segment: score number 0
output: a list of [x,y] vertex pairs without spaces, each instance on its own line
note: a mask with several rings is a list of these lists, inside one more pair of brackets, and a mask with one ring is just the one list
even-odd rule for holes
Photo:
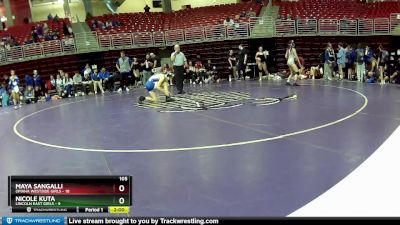
[[[125,190],[125,185],[121,184],[118,188],[119,192],[124,192]],[[125,203],[125,199],[124,197],[120,197],[118,201],[120,205],[123,205]],[[119,180],[122,181],[128,181],[128,177],[119,177]]]

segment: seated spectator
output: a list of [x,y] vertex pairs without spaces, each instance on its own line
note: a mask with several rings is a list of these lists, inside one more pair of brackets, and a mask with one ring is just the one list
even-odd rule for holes
[[227,17],[225,21],[224,19],[223,25],[224,23],[224,26],[230,27],[234,27],[235,23],[230,17]]
[[91,78],[91,74],[89,74],[85,73],[83,77],[83,83],[85,87],[85,94],[92,94],[93,92],[93,83]]
[[106,21],[105,25],[106,29],[111,29],[113,26],[111,21]]
[[35,99],[34,99],[36,102],[40,100],[44,100],[45,98],[45,94],[43,90],[39,89],[38,85],[37,87],[36,85],[34,88],[34,93]]
[[323,77],[323,70],[321,66],[319,65],[317,66],[312,66],[311,69],[310,67],[309,78],[314,79],[319,79]]
[[55,87],[56,91],[59,96],[62,96],[63,88],[63,83],[62,76],[59,74],[57,74],[57,76],[55,80],[55,83],[53,84]]
[[35,42],[33,40],[26,38],[24,40],[24,44],[27,45],[32,44]]
[[99,74],[100,79],[101,77],[102,83],[105,87],[105,89],[110,91],[111,93],[114,89],[114,82],[112,78],[111,80],[110,73],[105,69],[107,68],[103,67],[102,68]]
[[35,26],[33,26],[31,32],[33,42],[37,43],[38,41],[39,43],[39,37]]
[[114,19],[112,19],[111,23],[112,27],[115,27],[120,26],[120,22],[118,20]]
[[85,76],[90,75],[92,72],[92,70],[88,62],[83,69],[82,72],[82,74]]
[[41,24],[37,24],[36,26],[36,30],[39,38],[42,38],[44,35],[44,30],[42,25]]
[[37,102],[37,98],[35,98],[35,94],[33,86],[27,86],[25,90],[24,95],[25,103],[28,104],[35,103]]
[[48,24],[46,23],[44,23],[43,26],[43,35],[44,37],[47,33],[48,35],[49,29]]
[[84,88],[82,75],[78,72],[75,72],[74,76],[73,77],[73,88],[75,93],[75,97],[77,97],[79,94],[84,95],[85,95],[85,88]]
[[399,84],[400,82],[400,57],[398,60],[394,62],[389,64],[387,69],[386,72],[387,76],[385,76],[385,81],[388,81],[388,78],[386,77],[389,77],[389,82],[391,83],[395,83]]
[[64,98],[68,97],[69,99],[72,96],[73,92],[73,82],[72,78],[70,78],[68,73],[64,73],[64,76],[62,78],[62,83],[63,91],[61,96]]
[[206,80],[205,78],[205,83],[209,83],[211,82],[216,83],[220,83],[221,80],[219,76],[218,77],[218,72],[216,68],[216,66],[213,66],[211,71],[208,74]]
[[46,81],[46,87],[47,91],[54,90],[56,89],[57,84],[56,80],[53,75],[50,75],[50,79],[47,83]]
[[98,86],[100,90],[104,95],[104,91],[102,85],[102,79],[99,73],[98,74],[98,69],[96,68],[95,67],[91,75],[91,79],[93,83],[94,89],[94,93],[97,94],[97,88]]

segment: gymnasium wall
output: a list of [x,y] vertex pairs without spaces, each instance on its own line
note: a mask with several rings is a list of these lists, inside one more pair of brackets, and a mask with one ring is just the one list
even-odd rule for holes
[[[50,11],[53,16],[57,14],[60,17],[65,17],[64,9],[62,3],[56,2],[56,3],[36,5],[38,6],[32,6],[32,19],[34,22],[46,20]],[[76,22],[78,16],[80,21],[85,21],[86,15],[85,9],[83,4],[81,0],[73,0],[70,4],[70,9],[72,17],[72,22]],[[99,16],[110,13],[109,9],[106,6],[104,2],[99,0],[94,0],[96,1],[92,1],[93,8],[93,12],[94,16]]]
[[[194,7],[200,7],[212,5],[227,4],[241,2],[238,0],[171,0],[171,2],[172,10],[176,11],[176,10],[181,10],[183,5],[191,5],[192,9]],[[152,0],[126,0],[118,9],[118,13],[138,12],[142,12],[145,10],[143,9],[146,4],[151,8],[149,12],[162,12],[162,8],[153,8]]]

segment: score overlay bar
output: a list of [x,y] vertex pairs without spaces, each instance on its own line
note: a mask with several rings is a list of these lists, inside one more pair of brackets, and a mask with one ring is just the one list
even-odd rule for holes
[[8,182],[9,195],[8,204],[17,211],[22,211],[26,212],[26,208],[31,209],[35,207],[44,208],[48,207],[59,208],[68,207],[69,211],[69,207],[103,207],[116,206],[127,207],[132,205],[132,176],[10,176]]

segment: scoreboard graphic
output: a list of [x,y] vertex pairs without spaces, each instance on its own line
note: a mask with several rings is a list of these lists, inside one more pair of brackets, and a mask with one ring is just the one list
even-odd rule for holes
[[8,176],[8,194],[9,192],[8,205],[12,208],[12,212],[31,213],[60,213],[64,212],[79,213],[128,213],[129,209],[132,204],[132,176]]

